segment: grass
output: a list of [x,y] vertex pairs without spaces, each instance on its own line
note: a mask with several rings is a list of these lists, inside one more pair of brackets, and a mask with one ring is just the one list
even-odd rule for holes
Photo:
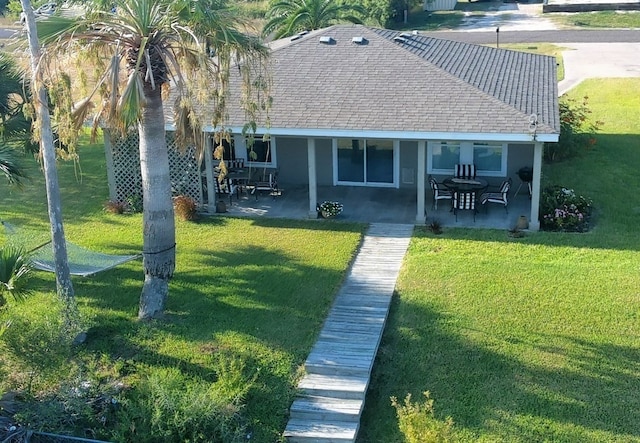
[[[437,31],[442,30],[455,30],[460,26],[467,16],[481,17],[489,13],[494,12],[504,3],[493,1],[459,1],[453,11],[438,11],[430,12],[424,11],[421,5],[411,11],[408,17],[408,23],[397,23],[390,27],[394,29],[403,30]],[[615,11],[598,11],[585,13],[545,13],[542,17],[551,19],[562,29],[597,28],[601,29],[630,28],[640,28],[640,12],[636,11],[619,12]],[[503,14],[504,18],[508,20],[509,14]]]
[[[284,427],[300,368],[313,343],[360,239],[363,224],[324,224],[313,221],[251,220],[211,217],[195,223],[177,221],[177,270],[171,283],[166,320],[151,325],[135,321],[143,275],[140,261],[134,261],[91,278],[73,280],[77,301],[88,327],[88,340],[84,347],[70,351],[55,345],[51,324],[55,324],[54,279],[51,274],[36,272],[30,281],[35,293],[25,303],[15,304],[0,313],[0,324],[13,321],[0,344],[0,391],[18,390],[38,398],[88,379],[103,387],[118,385],[129,387],[117,395],[122,403],[133,404],[137,387],[144,381],[163,374],[169,368],[177,368],[187,384],[212,383],[224,373],[228,362],[238,362],[249,389],[242,395],[243,413],[253,437],[252,442],[277,442]],[[76,177],[78,168],[68,163],[59,166],[67,240],[94,250],[110,253],[129,253],[141,250],[142,215],[120,216],[107,213],[101,208],[107,197],[104,153],[99,146],[90,146],[81,153],[81,182]],[[31,185],[21,192],[4,186],[0,198],[0,218],[47,235],[47,217],[42,179],[36,165],[31,164]],[[69,430],[87,423],[81,422],[60,424],[47,415],[31,426],[52,431]],[[97,437],[114,438],[112,421],[106,426],[97,426]]]
[[607,28],[611,29],[616,28],[640,28],[640,11],[599,11],[597,12],[569,13],[560,13],[548,14],[553,20],[564,28],[595,28],[600,29]]
[[606,122],[594,149],[569,162],[543,166],[544,182],[567,186],[594,199],[597,216],[596,227],[588,234],[536,233],[514,240],[499,231],[450,229],[437,236],[425,230],[416,230],[397,285],[397,291],[373,373],[358,442],[402,442],[390,396],[421,398],[424,391],[430,391],[440,421],[451,415],[460,441],[505,442],[560,441],[565,442],[640,442],[640,384],[638,325],[640,320],[640,302],[638,298],[640,247],[637,227],[640,204],[638,167],[640,139],[640,98],[628,92],[640,89],[640,79],[588,80],[570,94],[576,97],[589,96],[593,117]]

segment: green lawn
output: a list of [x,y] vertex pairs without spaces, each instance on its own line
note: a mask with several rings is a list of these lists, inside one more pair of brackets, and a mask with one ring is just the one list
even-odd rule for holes
[[[34,427],[54,431],[93,426],[99,438],[134,441],[175,441],[175,437],[142,436],[128,429],[134,422],[142,432],[148,431],[134,415],[140,410],[139,386],[158,377],[167,377],[168,368],[176,368],[187,390],[218,380],[225,398],[241,397],[241,414],[253,436],[252,442],[276,442],[285,425],[300,368],[311,347],[358,244],[365,225],[311,221],[251,220],[211,217],[197,223],[177,222],[177,270],[171,283],[166,320],[150,324],[138,323],[136,317],[143,276],[140,261],[134,261],[91,278],[73,278],[77,300],[89,331],[87,344],[78,349],[67,349],[56,340],[56,311],[53,274],[36,272],[30,281],[35,293],[26,302],[14,304],[0,313],[0,325],[12,321],[0,342],[0,391],[22,391],[25,399],[47,398],[47,392],[76,390],[86,382],[91,384],[91,393],[81,399],[87,403],[108,392],[126,407],[84,420],[67,418],[59,401],[43,402],[48,408],[28,409],[22,413],[23,421]],[[119,216],[102,211],[107,194],[104,153],[98,145],[81,151],[81,164],[60,163],[60,171],[66,239],[97,251],[123,254],[141,251],[141,215]],[[0,218],[47,236],[47,218],[42,179],[34,161],[24,160],[31,165],[32,182],[22,192],[1,183]],[[106,426],[94,426],[104,415]]]
[[[640,358],[639,239],[636,226],[640,212],[640,154],[640,97],[629,92],[640,90],[640,79],[588,81],[572,94],[578,97],[589,94],[594,117],[606,121],[597,146],[580,159],[543,167],[544,182],[564,185],[593,198],[596,209],[596,227],[587,234],[531,233],[522,239],[510,239],[504,231],[451,229],[437,237],[418,227],[405,262],[374,372],[360,435],[360,442],[400,442],[401,438],[389,398],[431,391],[438,417],[452,416],[459,436],[466,441],[640,442]],[[77,299],[89,331],[86,345],[69,349],[56,340],[58,319],[52,275],[38,272],[32,278],[33,295],[25,303],[15,303],[0,313],[0,326],[12,321],[0,341],[0,391],[21,391],[23,423],[53,431],[93,427],[92,437],[124,441],[177,441],[161,424],[198,426],[185,419],[202,411],[200,393],[209,388],[231,405],[240,404],[237,412],[251,433],[251,442],[271,443],[280,439],[301,367],[364,231],[364,225],[263,219],[251,220],[212,217],[196,223],[177,222],[177,268],[164,321],[145,324],[135,321],[142,280],[141,264],[137,260],[89,279],[73,278]],[[105,213],[101,206],[107,199],[104,154],[97,145],[82,150],[80,165],[59,164],[67,239],[91,249],[112,253],[129,253],[141,250],[141,215],[119,216]],[[32,182],[22,192],[2,184],[0,218],[47,234],[47,215],[41,174],[32,162]],[[117,399],[116,406],[104,406],[104,397]]]
[[563,185],[593,198],[596,211],[596,226],[588,234],[536,233],[516,240],[499,231],[451,229],[439,236],[417,229],[397,286],[397,292],[373,374],[360,435],[360,442],[402,442],[390,397],[421,399],[423,391],[430,391],[439,420],[451,415],[461,441],[506,442],[640,442],[640,334],[640,299],[637,292],[640,285],[640,238],[636,232],[640,213],[640,128],[640,96],[628,92],[640,90],[640,79],[587,81],[570,94],[578,98],[588,94],[593,117],[606,122],[595,148],[577,160],[543,166],[544,182]]

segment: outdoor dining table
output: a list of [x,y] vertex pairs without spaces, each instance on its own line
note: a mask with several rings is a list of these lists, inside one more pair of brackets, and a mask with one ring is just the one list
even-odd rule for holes
[[443,183],[448,189],[454,192],[474,192],[478,193],[484,190],[488,187],[488,181],[482,178],[468,179],[459,178],[451,177],[444,180]]

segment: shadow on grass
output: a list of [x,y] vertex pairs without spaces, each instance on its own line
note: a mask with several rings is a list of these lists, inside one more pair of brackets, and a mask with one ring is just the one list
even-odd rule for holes
[[[389,319],[374,368],[362,422],[358,443],[403,442],[389,398],[393,396],[402,399],[411,392],[413,401],[423,401],[422,391],[431,391],[437,418],[442,420],[451,415],[457,429],[474,441],[481,435],[494,441],[516,442],[549,441],[635,441],[640,437],[640,423],[637,419],[640,409],[640,388],[638,384],[640,353],[638,348],[607,343],[598,343],[557,334],[548,336],[532,334],[525,340],[508,337],[482,337],[483,331],[467,331],[461,324],[464,320],[431,307],[426,303],[417,304],[395,297]],[[518,359],[512,357],[514,347],[522,357]]]

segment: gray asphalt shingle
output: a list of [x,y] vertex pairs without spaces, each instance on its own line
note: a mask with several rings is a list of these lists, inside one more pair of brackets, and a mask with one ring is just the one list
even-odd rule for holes
[[[337,25],[323,30],[311,32],[296,40],[286,39],[272,43],[271,64],[273,105],[270,114],[270,126],[284,134],[286,130],[307,131],[369,131],[433,133],[527,134],[530,114],[538,115],[538,134],[557,134],[559,127],[555,58],[410,34],[401,42],[394,40],[400,32],[355,25]],[[229,126],[242,126],[245,121],[244,113],[237,107],[229,112]],[[231,103],[238,102],[240,93],[235,79]],[[321,36],[331,36],[333,40],[329,45],[320,41]],[[363,44],[353,43],[353,37],[364,37]]]

